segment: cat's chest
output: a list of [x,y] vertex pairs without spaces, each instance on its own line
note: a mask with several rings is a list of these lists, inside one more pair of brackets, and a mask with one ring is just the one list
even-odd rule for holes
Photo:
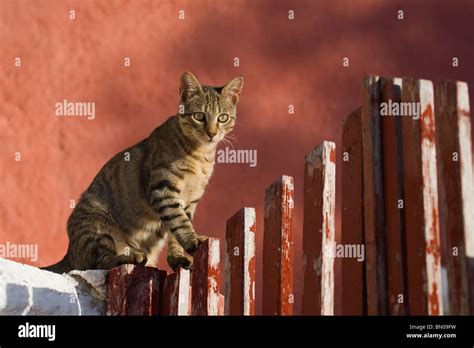
[[214,165],[213,163],[201,163],[194,166],[194,174],[186,175],[183,179],[184,188],[182,192],[182,199],[188,203],[200,199],[204,192],[212,174],[213,173]]

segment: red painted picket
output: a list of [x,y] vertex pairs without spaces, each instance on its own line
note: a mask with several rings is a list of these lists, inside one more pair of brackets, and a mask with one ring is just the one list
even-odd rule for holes
[[[364,215],[363,196],[362,145],[360,140],[362,135],[361,114],[361,109],[357,109],[350,115],[344,123],[343,129],[342,168],[342,195],[341,234],[341,244],[346,245],[364,245]],[[366,314],[366,273],[364,260],[358,260],[355,258],[341,258],[341,299],[342,313],[346,315],[361,315]]]
[[220,277],[220,247],[219,240],[214,238],[208,238],[198,249],[194,256],[193,270],[191,279],[192,293],[191,303],[192,303],[191,309],[192,315],[219,315],[223,312],[222,308],[223,304],[219,291]]
[[184,316],[191,315],[191,294],[190,271],[188,270],[180,269],[176,272],[171,274],[166,277],[163,293],[161,315],[168,315],[173,316],[180,315]]
[[166,272],[155,268],[131,265],[123,265],[110,270],[107,275],[107,315],[158,315],[161,308],[161,300],[166,274]]
[[262,313],[265,315],[292,315],[293,311],[294,296],[293,291],[293,220],[294,198],[294,182],[292,177],[288,176],[282,176],[265,190],[264,238],[263,259],[263,294]]
[[440,227],[443,245],[442,267],[448,269],[447,302],[445,306],[449,314],[464,315],[474,312],[474,213],[474,204],[471,141],[471,125],[468,89],[466,82],[445,81],[434,84],[436,130],[441,130],[436,132],[436,138],[438,165],[438,176],[439,198],[446,204],[440,204]]
[[384,206],[382,160],[381,119],[379,111],[381,101],[380,80],[376,75],[365,79],[362,91],[362,133],[363,165],[363,188],[364,210],[364,235],[366,254],[366,270],[367,314],[386,314],[386,279],[385,275],[386,265],[386,259],[384,225]]
[[305,158],[304,185],[304,210],[303,233],[303,287],[302,314],[311,315],[334,315],[334,274],[335,226],[335,174],[336,161],[335,143],[325,141],[317,147]]
[[[265,315],[292,315],[294,302],[301,301],[302,315],[334,315],[336,299],[341,305],[341,314],[356,315],[465,315],[474,314],[474,198],[470,112],[467,84],[455,81],[435,82],[405,78],[387,78],[372,76],[364,79],[361,107],[352,113],[344,123],[342,141],[342,202],[340,238],[336,238],[336,156],[335,143],[324,141],[305,158],[303,190],[303,298],[294,298],[293,281],[294,235],[294,179],[283,175],[265,190],[263,221],[263,247],[261,252],[256,246],[257,215],[254,208],[242,208],[227,221],[225,243],[224,290],[220,290],[220,241],[212,237],[203,243],[195,253],[192,271],[183,270],[167,275],[165,271],[143,266],[124,265],[108,271],[107,311],[108,315],[256,315],[256,285],[262,288],[261,313]],[[263,260],[262,285],[256,282],[256,258]],[[342,287],[339,300],[334,289],[338,278]],[[411,114],[405,116],[401,110],[411,105]],[[335,257],[340,257],[340,269],[335,267]],[[391,116],[386,114],[387,108],[396,114]]]
[[255,209],[251,208],[243,208],[227,221],[226,242],[225,297],[225,315],[255,315],[255,244],[256,222]]

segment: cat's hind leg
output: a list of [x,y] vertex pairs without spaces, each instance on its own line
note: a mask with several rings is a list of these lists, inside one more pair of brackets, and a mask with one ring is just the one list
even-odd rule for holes
[[74,255],[76,269],[110,269],[125,264],[145,265],[147,261],[146,254],[133,248],[127,249],[124,254],[117,254],[116,248],[113,238],[109,234],[103,233],[98,233],[86,232],[78,239],[76,250],[80,251],[80,255]]
[[68,232],[70,239],[70,243],[68,252],[72,267],[79,270],[94,269],[108,269],[125,264],[145,265],[147,261],[146,253],[132,247],[127,247],[121,255],[117,250],[117,243],[121,233],[113,220],[108,216],[98,213],[92,213],[88,210],[87,215],[82,213],[81,207],[77,207],[68,222]]

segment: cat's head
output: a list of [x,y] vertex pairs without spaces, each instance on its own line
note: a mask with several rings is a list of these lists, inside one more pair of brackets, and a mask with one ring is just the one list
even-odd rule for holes
[[180,79],[180,109],[178,113],[179,124],[183,132],[187,137],[197,141],[202,144],[215,144],[222,140],[234,128],[236,121],[236,105],[243,87],[243,77],[237,77],[233,79],[224,86],[220,87],[202,86],[191,72],[184,72]]

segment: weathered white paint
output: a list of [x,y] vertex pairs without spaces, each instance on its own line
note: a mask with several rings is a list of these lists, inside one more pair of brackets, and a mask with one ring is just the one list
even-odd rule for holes
[[255,257],[255,233],[251,230],[256,224],[256,216],[254,208],[244,208],[244,248],[243,267],[244,271],[243,288],[243,315],[250,315],[250,305],[255,299],[255,274],[250,274],[250,264],[251,260]]
[[[436,145],[434,140],[426,137],[422,138],[421,149],[422,172],[423,182],[423,197],[424,215],[425,219],[424,223],[424,233],[426,246],[435,241],[440,242],[440,236],[438,218],[434,214],[435,211],[437,215],[438,207],[437,172],[436,155]],[[427,295],[431,298],[436,295],[439,306],[438,311],[441,316],[443,313],[440,250],[436,251],[437,257],[426,249],[426,257]],[[422,113],[420,120],[423,128],[434,135],[435,129],[433,83],[428,80],[420,80],[419,84],[420,102]],[[429,304],[428,309],[428,315],[435,315],[433,306]],[[433,115],[432,119],[426,114],[426,110],[431,107]]]
[[73,271],[68,274],[57,274],[27,265],[0,258],[0,315],[106,315],[105,297],[106,291],[106,271],[101,270],[81,271]]
[[190,315],[190,295],[191,291],[190,284],[190,270],[180,269],[179,274],[178,281],[174,284],[179,288],[174,290],[177,291],[178,305],[178,315],[182,316],[186,316]]
[[282,224],[280,234],[282,237],[281,244],[284,251],[282,255],[288,262],[290,256],[289,254],[292,247],[293,242],[290,233],[284,233],[284,231],[289,231],[290,226],[287,226],[290,222],[293,215],[294,203],[293,199],[294,191],[293,177],[284,175],[281,177],[282,187]]
[[[336,164],[331,159],[331,154],[335,152],[335,143],[327,141],[325,141],[320,145],[322,158],[321,159],[323,178],[323,195],[322,214],[323,218],[322,233],[322,250],[328,250],[328,248],[332,248],[335,242],[335,186]],[[321,280],[322,281],[321,288],[321,315],[334,315],[334,256],[326,255],[322,251]]]
[[403,79],[401,78],[396,78],[398,77],[394,78],[393,79],[393,85],[399,87],[401,91],[403,83]]
[[294,190],[293,177],[285,175],[284,174],[281,178],[282,181],[282,185],[286,187],[290,190],[292,191]]
[[[210,273],[209,277],[208,300],[208,315],[219,315],[219,298],[218,283],[219,279],[215,279]],[[209,255],[208,253],[209,260],[209,266],[210,270],[218,270],[219,267],[220,257],[219,239],[209,238]]]
[[210,239],[209,248],[209,263],[210,267],[214,268],[218,268],[220,260],[219,245],[219,240],[215,239]]
[[458,119],[459,139],[460,151],[459,155],[461,178],[461,183],[463,210],[463,219],[465,235],[466,256],[474,259],[474,185],[473,168],[471,146],[471,133],[470,110],[468,90],[468,83],[460,82],[456,82],[457,92],[457,105]]

